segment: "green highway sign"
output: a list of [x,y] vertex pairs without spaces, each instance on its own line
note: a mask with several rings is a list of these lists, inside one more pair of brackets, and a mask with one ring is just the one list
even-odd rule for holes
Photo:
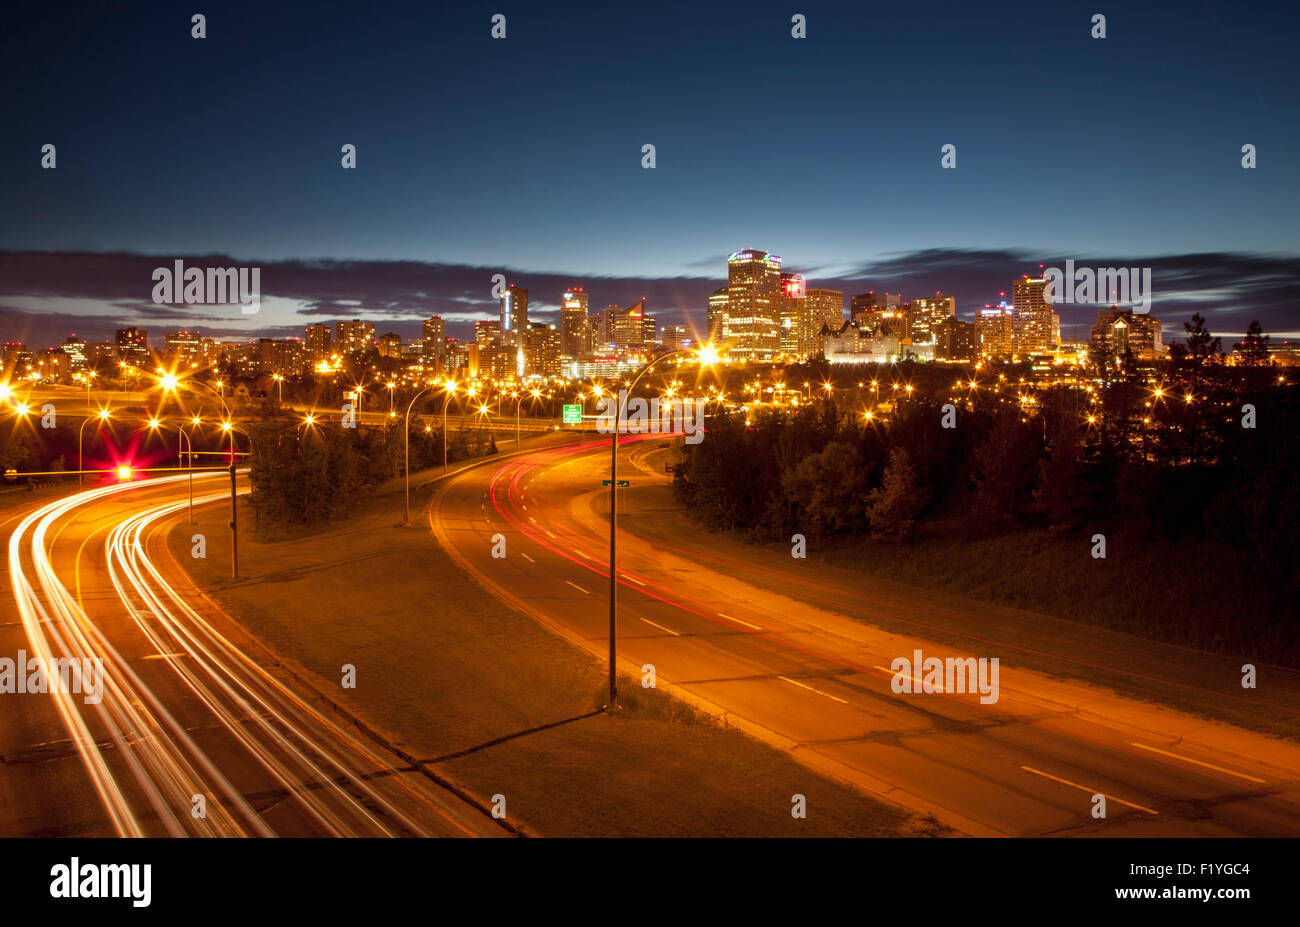
[[[630,481],[628,480],[617,480],[617,487],[630,487]],[[611,486],[611,480],[602,480],[602,486]]]
[[565,404],[563,407],[563,422],[566,424],[581,424],[582,420],[582,409],[581,405],[573,404]]

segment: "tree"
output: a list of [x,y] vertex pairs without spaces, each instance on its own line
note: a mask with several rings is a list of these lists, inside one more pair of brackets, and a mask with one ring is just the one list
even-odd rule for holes
[[924,507],[928,494],[919,483],[907,453],[904,449],[897,447],[890,450],[889,461],[884,472],[881,485],[867,496],[867,516],[873,536],[887,540],[902,541],[910,534],[916,517]]
[[1263,333],[1262,327],[1258,320],[1252,320],[1248,326],[1245,337],[1239,346],[1242,365],[1253,367],[1266,366],[1269,362],[1269,345],[1270,337]]

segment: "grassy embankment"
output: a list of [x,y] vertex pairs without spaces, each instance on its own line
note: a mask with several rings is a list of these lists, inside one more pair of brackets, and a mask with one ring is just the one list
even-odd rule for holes
[[[230,582],[227,516],[220,506],[202,511],[197,530],[182,521],[170,535],[172,550],[204,589],[302,676],[393,742],[479,796],[506,794],[510,818],[543,835],[833,835],[883,836],[940,833],[943,828],[807,770],[787,755],[709,720],[662,693],[647,691],[631,680],[619,688],[625,709],[614,715],[591,713],[604,702],[605,666],[486,594],[445,555],[425,530],[395,529],[403,507],[400,479],[367,498],[361,514],[313,534],[271,542],[241,538],[241,582]],[[191,531],[206,531],[209,558],[196,562],[189,558]],[[346,662],[358,667],[357,689],[339,688],[339,667]],[[810,810],[805,821],[791,818],[791,795],[804,793]]]

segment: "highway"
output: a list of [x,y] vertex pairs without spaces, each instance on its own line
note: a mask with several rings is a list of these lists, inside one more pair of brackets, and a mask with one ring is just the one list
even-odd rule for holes
[[[294,678],[189,581],[166,547],[167,528],[189,505],[186,476],[181,475],[107,487],[5,510],[8,580],[0,609],[0,657],[102,660],[103,680],[98,701],[81,692],[6,694],[0,732],[0,834],[53,836],[509,836],[488,815],[370,739]],[[228,476],[196,475],[196,504],[220,504],[229,498]]]
[[[653,664],[658,684],[792,755],[809,766],[973,835],[1279,836],[1300,834],[1300,749],[1293,744],[1133,698],[1086,677],[1106,678],[1103,665],[1092,669],[1077,655],[1089,652],[1098,629],[1057,624],[1044,644],[1029,625],[1035,616],[970,601],[961,604],[966,631],[958,648],[951,633],[926,635],[945,618],[924,591],[883,587],[866,595],[832,570],[755,548],[752,555],[694,529],[673,540],[637,536],[619,529],[619,667],[636,680]],[[444,486],[427,513],[431,532],[486,589],[603,660],[607,654],[608,589],[608,438],[543,451],[457,475]],[[977,694],[894,692],[892,661],[920,649],[926,656],[1000,659],[1000,699],[984,705]],[[646,436],[626,438],[619,474],[638,485],[667,482],[662,463],[647,456],[663,439]],[[1238,698],[1248,710],[1275,711],[1263,700],[1207,691],[1206,697]],[[1176,683],[1178,665],[1129,674],[1135,685],[1164,672]],[[639,496],[633,488],[619,508],[636,514]],[[506,537],[507,557],[491,556],[497,534]],[[1039,669],[1045,660],[1065,667],[1060,674]],[[1285,679],[1293,697],[1295,673]]]

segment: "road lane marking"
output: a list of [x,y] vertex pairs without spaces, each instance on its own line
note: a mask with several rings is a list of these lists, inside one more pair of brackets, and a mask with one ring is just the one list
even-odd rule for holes
[[581,556],[589,560],[595,561],[596,558],[579,549],[575,549],[575,552]]
[[537,562],[527,554],[521,551],[521,555],[530,562],[535,563]]
[[719,616],[725,619],[748,627],[759,631],[764,630],[759,626],[723,613],[718,613]]
[[1158,815],[1158,811],[1133,803],[1124,800],[1095,789],[1089,788],[1035,769],[1021,765],[1021,769],[1031,773],[1083,791],[1092,794],[1100,794],[1111,800],[1132,808],[1146,812],[1152,815]]
[[778,676],[777,678],[827,698],[843,704],[848,704],[847,700],[838,697],[822,691],[793,679],[783,676]]
[[570,581],[565,580],[566,583],[576,589],[585,594],[591,595],[587,590],[580,586]]
[[620,574],[623,579],[627,580],[642,586],[646,585],[644,582],[634,577],[627,574]]
[[638,619],[669,634],[673,636],[681,636],[680,633],[644,618]]
[[188,654],[183,652],[176,652],[174,653],[159,653],[149,654],[142,657],[139,659],[146,660],[154,660],[180,658],[188,656]]
[[554,539],[558,540],[558,536],[549,530],[544,529],[547,535]]
[[[874,664],[874,668],[897,676],[901,671]],[[909,677],[916,688],[915,691],[919,691],[923,681],[915,676]],[[945,692],[941,684],[931,683],[930,688],[935,692],[942,694]]]
[[1247,775],[1233,770],[1197,760],[1136,742],[1130,742],[1130,745],[1184,762],[1193,764],[1251,781],[1260,784],[1266,784],[1266,780]]

